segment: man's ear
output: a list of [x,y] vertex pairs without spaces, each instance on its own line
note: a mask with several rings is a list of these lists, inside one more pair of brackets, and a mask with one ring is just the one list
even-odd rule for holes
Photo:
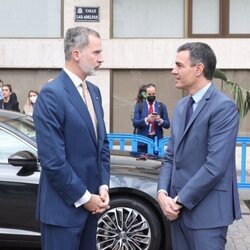
[[200,76],[204,70],[204,64],[200,63],[199,62],[196,66],[196,76]]
[[76,49],[73,49],[72,51],[72,55],[71,53],[73,59],[77,61],[81,60],[80,59],[80,51]]

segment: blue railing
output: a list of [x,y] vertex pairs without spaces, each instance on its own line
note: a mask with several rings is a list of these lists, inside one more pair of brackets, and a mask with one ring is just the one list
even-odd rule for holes
[[[115,148],[123,151],[126,150],[134,152],[137,152],[138,143],[144,143],[148,145],[148,154],[157,154],[161,156],[165,156],[164,155],[165,148],[169,140],[169,137],[165,137],[159,140],[158,141],[157,137],[153,140],[147,137],[135,134],[113,133],[108,135],[110,150]],[[248,180],[247,179],[247,147],[250,146],[250,137],[237,137],[237,148],[239,148],[241,153],[241,161],[240,176],[238,182],[239,188],[246,188],[250,189],[250,176]]]
[[[123,150],[125,150],[126,142],[128,146],[129,144],[131,148],[131,150],[129,151],[136,152],[137,152],[138,142],[140,142],[144,143],[148,145],[148,152],[149,154],[153,154],[154,152],[154,141],[151,139],[147,137],[135,134],[108,134],[109,143],[110,149],[112,149],[114,148],[114,144],[117,145],[118,145],[118,149]],[[130,144],[127,143],[130,142]]]
[[250,180],[248,180],[246,179],[247,175],[247,146],[250,145],[250,138],[248,137],[237,137],[236,143],[238,144],[236,145],[241,147],[241,163],[240,176],[240,180],[238,180],[238,184],[239,188],[250,188]]

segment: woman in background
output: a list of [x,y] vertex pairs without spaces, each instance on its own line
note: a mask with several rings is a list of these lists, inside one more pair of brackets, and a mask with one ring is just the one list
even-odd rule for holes
[[15,111],[20,112],[19,107],[19,102],[17,100],[16,93],[15,95],[12,91],[12,88],[10,84],[4,84],[2,90],[3,95],[3,99],[1,100],[0,101],[0,109]]
[[24,112],[27,116],[28,115],[32,116],[33,114],[33,108],[37,98],[38,94],[38,92],[33,90],[30,90],[28,93],[28,97],[26,102],[23,108],[23,114]]

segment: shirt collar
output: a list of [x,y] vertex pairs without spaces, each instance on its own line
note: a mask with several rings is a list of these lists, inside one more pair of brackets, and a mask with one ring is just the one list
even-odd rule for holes
[[191,97],[194,99],[195,103],[198,103],[202,98],[208,89],[211,85],[211,82],[206,85],[206,86],[201,89]]
[[76,75],[72,72],[66,68],[64,67],[63,69],[65,72],[69,77],[72,81],[76,87],[77,88],[81,85],[83,81]]

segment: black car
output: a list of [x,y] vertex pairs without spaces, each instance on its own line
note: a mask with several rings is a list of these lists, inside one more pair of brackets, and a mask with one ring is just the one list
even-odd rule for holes
[[[113,151],[111,157],[111,178],[110,187],[111,208],[101,215],[98,222],[97,235],[97,249],[130,250],[158,250],[171,249],[170,232],[169,225],[167,221],[164,217],[155,198],[157,185],[157,179],[161,162],[161,159],[154,156],[146,155],[141,156],[135,153],[124,151]],[[36,137],[32,118],[23,114],[9,111],[1,111],[0,112],[0,247],[7,246],[40,247],[40,240],[39,223],[35,219],[35,213],[37,189],[41,169],[37,158]]]

